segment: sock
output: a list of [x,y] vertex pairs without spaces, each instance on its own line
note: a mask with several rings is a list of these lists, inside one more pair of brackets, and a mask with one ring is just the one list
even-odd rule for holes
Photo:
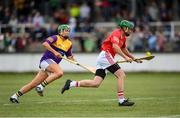
[[48,82],[45,80],[40,84],[44,87],[48,85]]
[[12,96],[16,98],[22,96],[23,94],[23,93],[19,91]]
[[119,103],[123,103],[124,101],[125,100],[123,91],[120,91],[116,94],[118,95]]
[[43,84],[40,84],[36,87],[40,87],[38,88],[42,89],[45,88],[41,85]]
[[80,85],[81,84],[77,81],[72,81],[70,84],[70,88],[73,87],[79,87]]

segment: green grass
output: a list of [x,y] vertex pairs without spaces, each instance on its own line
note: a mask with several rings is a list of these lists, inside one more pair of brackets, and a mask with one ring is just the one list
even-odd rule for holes
[[73,79],[77,80],[93,78],[93,75],[86,73],[65,73],[64,77],[54,82],[46,87],[44,97],[40,97],[36,94],[34,90],[31,91],[20,98],[20,104],[11,104],[9,101],[9,97],[21,87],[27,83],[32,80],[35,75],[34,73],[0,73],[0,117],[64,117],[175,117],[180,117],[180,73],[127,73],[127,78],[125,81],[125,95],[137,104],[132,107],[118,107],[117,103],[116,88],[116,80],[112,74],[108,74],[105,80],[102,84],[98,89],[90,88],[74,88],[68,91],[62,95],[60,93],[60,89],[63,85],[66,79]]

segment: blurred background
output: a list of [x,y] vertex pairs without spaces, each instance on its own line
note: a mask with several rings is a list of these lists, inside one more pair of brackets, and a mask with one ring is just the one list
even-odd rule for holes
[[57,26],[60,24],[68,24],[72,27],[71,33],[71,37],[73,41],[74,45],[73,50],[75,52],[95,52],[99,51],[100,45],[107,35],[109,33],[116,27],[116,22],[121,19],[126,19],[134,22],[136,26],[133,34],[128,41],[128,47],[131,51],[136,52],[142,52],[146,50],[157,52],[180,52],[180,21],[179,23],[180,15],[180,0],[119,0],[52,0],[0,0],[0,53],[25,52],[42,52],[43,48],[42,48],[41,44],[44,39],[49,36],[57,33]]
[[[95,61],[97,54],[100,50],[100,46],[102,42],[113,29],[117,27],[117,22],[122,19],[133,21],[135,24],[134,32],[129,38],[128,36],[127,45],[128,49],[133,53],[142,54],[148,51],[159,54],[167,54],[165,55],[174,54],[174,58],[170,55],[165,62],[171,59],[175,66],[178,62],[173,59],[180,59],[180,56],[176,57],[180,50],[180,0],[0,0],[0,54],[2,61],[1,65],[4,64],[4,60],[11,59],[7,56],[15,55],[10,58],[17,59],[17,54],[29,54],[30,58],[34,58],[33,54],[38,54],[37,63],[44,49],[41,44],[47,37],[56,34],[58,25],[63,24],[68,24],[72,27],[70,34],[73,44],[73,52],[80,54],[76,57],[85,58],[85,63],[90,54],[95,54],[93,58],[89,58],[94,61],[88,63],[95,63]],[[160,65],[163,64],[161,60],[158,60]],[[159,58],[165,59],[161,55]],[[5,68],[1,66],[2,70]],[[80,56],[85,53],[86,55]],[[4,57],[4,53],[5,55],[7,58]]]

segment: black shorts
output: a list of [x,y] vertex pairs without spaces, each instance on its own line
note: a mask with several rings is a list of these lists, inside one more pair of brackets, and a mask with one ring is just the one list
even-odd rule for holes
[[120,69],[120,66],[116,63],[106,68],[107,70],[113,74],[119,69]]
[[[120,66],[116,63],[106,68],[107,70],[113,74],[119,69],[120,69]],[[105,69],[97,69],[95,75],[95,76],[99,76],[103,78],[104,79],[106,75]]]

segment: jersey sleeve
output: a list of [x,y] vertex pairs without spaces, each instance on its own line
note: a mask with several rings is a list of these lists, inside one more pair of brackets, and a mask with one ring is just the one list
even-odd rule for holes
[[58,36],[54,35],[49,37],[44,41],[47,42],[49,44],[51,44],[57,41],[57,37]]
[[65,52],[66,57],[72,56],[72,45],[66,53]]
[[122,35],[122,33],[116,30],[116,31],[113,32],[112,35],[111,43],[116,44],[121,48],[125,48],[126,46],[125,42],[124,41],[124,40],[121,35]]
[[121,33],[116,30],[117,31],[113,31],[112,34],[111,43],[118,44],[119,44],[119,40]]

